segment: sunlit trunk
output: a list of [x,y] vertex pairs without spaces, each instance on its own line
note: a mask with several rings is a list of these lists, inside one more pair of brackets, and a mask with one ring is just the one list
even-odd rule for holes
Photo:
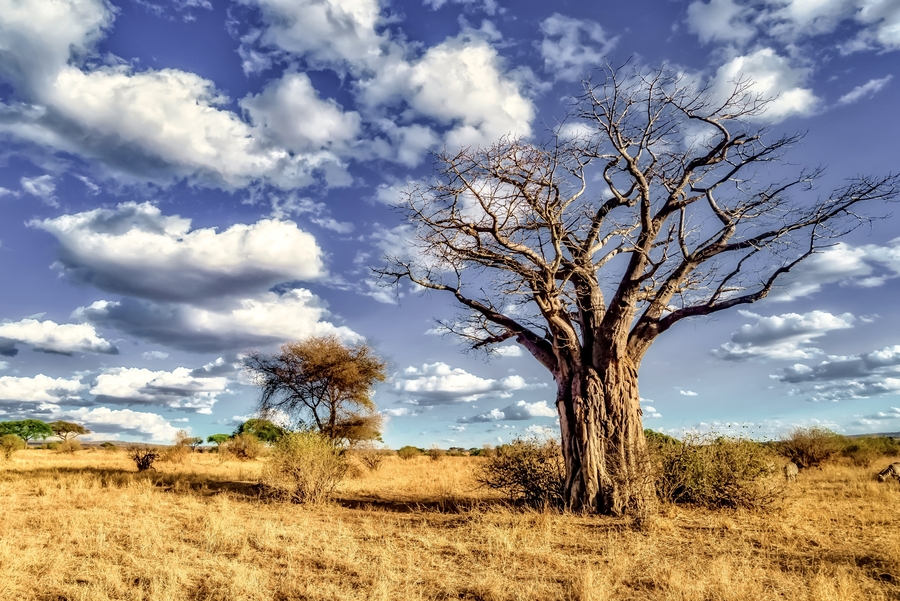
[[652,477],[643,430],[637,383],[637,366],[626,360],[611,360],[600,366],[588,367],[557,376],[558,394],[557,405],[560,415],[563,449],[567,472],[567,499],[571,510],[610,515],[628,515],[644,516],[655,501]]

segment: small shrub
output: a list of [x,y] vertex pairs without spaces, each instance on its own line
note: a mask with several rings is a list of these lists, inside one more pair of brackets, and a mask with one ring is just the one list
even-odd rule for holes
[[371,471],[377,471],[382,465],[384,458],[384,454],[371,443],[360,443],[356,449],[356,455],[359,460],[365,467]]
[[154,469],[153,464],[160,456],[158,450],[152,447],[136,446],[127,447],[128,456],[135,462],[138,472]]
[[261,484],[276,498],[296,503],[320,503],[326,500],[347,473],[348,465],[343,452],[333,441],[317,432],[304,431],[283,435],[274,445],[261,475]]
[[184,444],[178,444],[173,446],[167,447],[161,450],[159,459],[161,462],[182,464],[190,457],[191,453],[190,447]]
[[801,468],[815,467],[830,460],[839,454],[844,448],[846,439],[832,431],[821,427],[812,427],[808,428],[795,428],[788,436],[781,439],[776,446],[778,452]]
[[431,447],[426,453],[429,458],[433,461],[439,461],[443,459],[446,455],[445,451],[436,447]]
[[104,442],[99,445],[102,449],[106,451],[113,452],[117,450],[118,448],[114,443],[108,442]]
[[236,435],[226,442],[220,445],[219,449],[222,459],[226,459],[233,458],[242,461],[252,460],[262,456],[264,449],[263,444],[253,434],[247,433],[241,433]]
[[405,460],[409,460],[419,456],[421,452],[418,448],[411,446],[405,446],[398,449],[397,453],[400,458]]
[[53,442],[46,443],[41,447],[48,450],[56,451],[59,450],[60,447],[62,443],[57,441],[51,441]]
[[72,454],[82,449],[81,444],[77,439],[71,438],[70,439],[64,440],[58,444],[55,450],[59,453]]
[[689,436],[683,441],[659,439],[648,441],[648,447],[655,466],[657,495],[662,501],[672,503],[689,503],[710,507],[736,507],[757,508],[765,506],[781,498],[784,490],[783,482],[778,478],[777,465],[768,449],[759,443],[746,439],[722,437]]
[[481,485],[503,492],[511,501],[537,508],[553,507],[560,508],[564,507],[565,479],[565,467],[559,443],[554,440],[539,440],[535,438],[525,438],[496,448],[494,454],[488,457],[476,477]]
[[25,448],[25,443],[23,439],[14,434],[5,434],[0,437],[0,450],[6,460],[11,459],[12,455],[17,451]]

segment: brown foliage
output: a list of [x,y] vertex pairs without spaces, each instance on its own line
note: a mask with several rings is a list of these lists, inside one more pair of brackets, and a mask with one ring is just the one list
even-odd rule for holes
[[796,428],[778,442],[777,447],[779,453],[797,465],[800,469],[818,466],[829,461],[837,456],[843,449],[845,445],[844,438],[832,431],[822,427],[810,427],[808,428]]
[[231,458],[242,461],[246,461],[255,459],[262,455],[264,451],[264,446],[254,435],[247,433],[240,433],[219,446],[219,450],[220,458],[224,460]]
[[375,355],[371,347],[364,343],[345,345],[335,335],[309,338],[283,345],[279,354],[274,355],[250,354],[246,361],[247,368],[261,389],[258,411],[263,417],[275,410],[283,411],[295,419],[307,423],[334,440],[350,442],[379,438],[382,421],[371,398],[372,386],[386,379],[386,363]]
[[129,458],[133,460],[139,472],[155,469],[152,464],[160,457],[160,452],[154,447],[132,445],[126,449]]

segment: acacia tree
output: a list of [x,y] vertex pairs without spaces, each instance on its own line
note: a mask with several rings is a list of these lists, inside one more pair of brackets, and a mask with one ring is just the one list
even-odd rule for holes
[[34,419],[26,419],[17,421],[0,422],[0,435],[9,434],[13,434],[19,437],[25,442],[26,448],[29,440],[45,439],[55,434],[48,424],[40,420]]
[[283,345],[277,355],[249,354],[244,363],[262,390],[257,409],[263,417],[278,410],[305,424],[310,425],[333,440],[352,442],[379,438],[381,420],[371,396],[373,385],[386,379],[386,363],[375,355],[371,347],[364,343],[345,345],[334,335],[313,337]]
[[[433,180],[410,187],[402,209],[415,227],[409,255],[388,257],[387,265],[375,270],[386,286],[407,280],[427,289],[450,293],[465,310],[459,318],[441,324],[480,349],[514,338],[554,376],[566,474],[565,499],[571,509],[613,514],[645,511],[654,500],[638,396],[638,368],[655,339],[683,319],[708,315],[767,297],[782,277],[820,249],[866,220],[856,213],[862,203],[895,198],[899,178],[858,176],[827,196],[807,198],[822,169],[801,170],[790,175],[782,154],[802,136],[773,137],[767,127],[755,126],[772,100],[754,94],[749,81],[737,81],[727,96],[710,86],[702,87],[667,69],[623,71],[606,67],[595,81],[586,81],[572,116],[545,146],[507,137],[487,148],[440,154]],[[588,186],[602,182],[592,194]],[[762,177],[775,171],[775,180]]]
[[72,422],[68,422],[61,420],[57,420],[48,424],[54,435],[67,443],[70,439],[74,439],[81,435],[89,434],[91,431],[84,427],[83,425]]

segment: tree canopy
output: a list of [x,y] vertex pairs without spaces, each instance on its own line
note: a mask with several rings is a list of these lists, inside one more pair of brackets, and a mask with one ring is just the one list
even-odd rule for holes
[[313,428],[332,439],[350,442],[378,438],[381,427],[381,418],[371,397],[373,385],[386,379],[386,365],[366,343],[344,344],[335,336],[316,336],[283,345],[279,353],[274,355],[251,353],[246,360],[247,369],[262,390],[258,406],[260,415],[269,415],[277,411],[282,412],[299,423]]
[[45,439],[55,434],[48,424],[40,420],[34,419],[27,419],[25,420],[0,422],[0,435],[7,434],[13,434],[21,438],[27,444],[29,440]]
[[286,434],[286,430],[267,419],[251,418],[244,422],[235,430],[234,435],[246,433],[254,435],[259,440],[264,443],[273,444]]
[[91,432],[82,425],[72,422],[57,420],[48,424],[53,433],[53,435],[65,441],[76,438],[80,435],[88,434]]

